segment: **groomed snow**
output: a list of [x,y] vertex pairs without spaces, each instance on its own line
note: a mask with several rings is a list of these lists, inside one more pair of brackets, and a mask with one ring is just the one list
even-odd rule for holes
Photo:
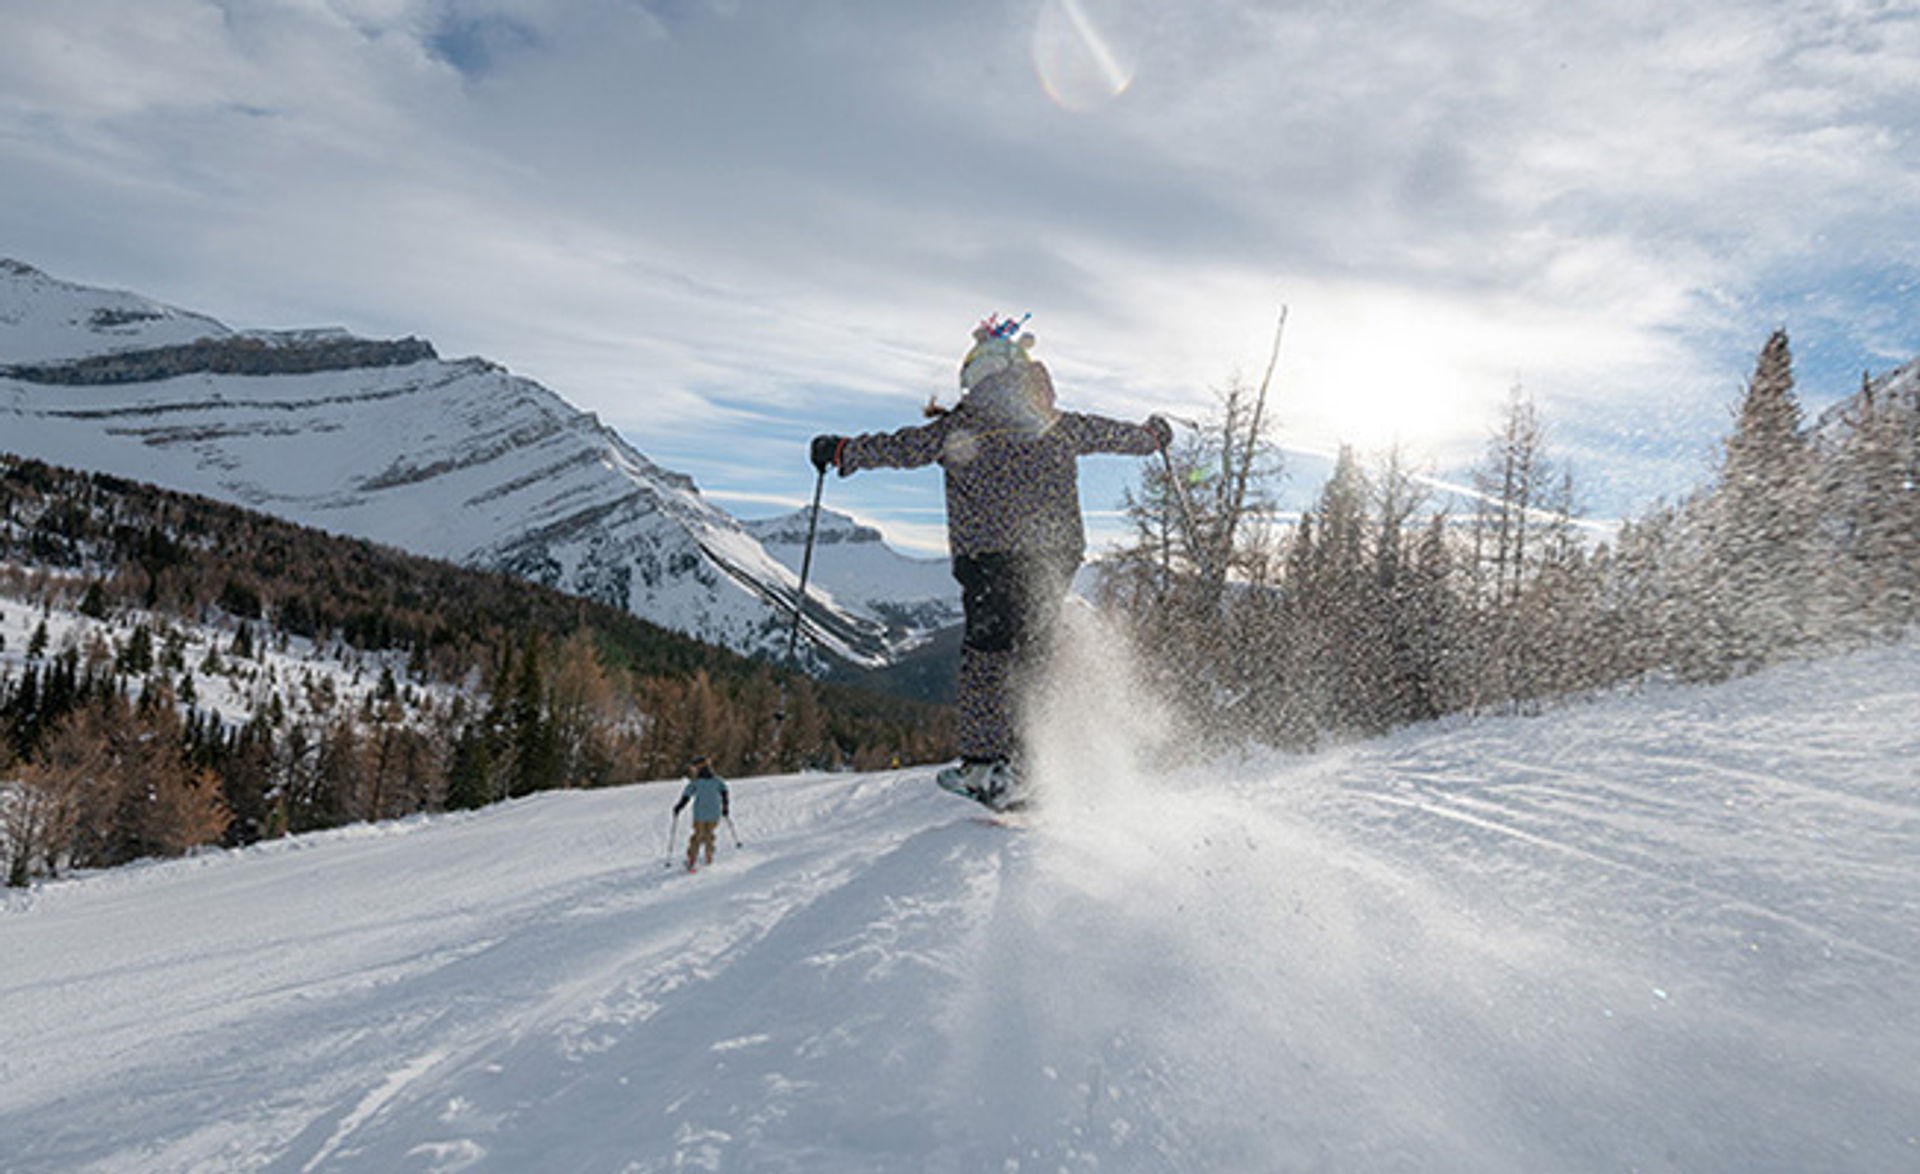
[[1920,649],[1907,644],[1710,688],[1660,687],[1546,714],[1430,728],[1323,755],[1158,765],[1148,712],[1109,675],[1049,715],[1049,807],[1026,828],[995,827],[931,786],[927,770],[736,780],[737,849],[723,827],[718,866],[690,877],[667,867],[673,784],[541,796],[473,814],[354,829],[55,883],[9,897],[0,933],[0,1170],[39,1171],[1894,1171],[1920,1168]]

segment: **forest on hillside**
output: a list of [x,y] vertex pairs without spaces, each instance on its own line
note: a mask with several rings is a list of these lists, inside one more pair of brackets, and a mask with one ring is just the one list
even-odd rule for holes
[[1859,392],[1814,428],[1803,419],[1785,330],[1766,340],[1709,483],[1598,540],[1580,526],[1574,471],[1552,455],[1548,428],[1528,396],[1516,390],[1486,443],[1469,498],[1438,493],[1395,451],[1365,462],[1349,448],[1305,515],[1286,527],[1262,526],[1281,467],[1267,435],[1266,385],[1229,387],[1213,420],[1128,501],[1134,538],[1106,581],[1106,601],[1126,619],[1141,662],[1196,732],[1216,740],[1308,748],[1450,714],[1529,711],[1547,700],[1666,676],[1691,682],[1724,679],[1779,661],[1900,637],[1920,614],[1920,386],[1912,379],[1863,380]]
[[[679,777],[693,754],[708,754],[723,773],[761,773],[938,760],[947,754],[952,723],[946,710],[808,678],[671,633],[616,609],[498,574],[476,571],[317,531],[192,495],[0,454],[0,606],[42,616],[0,680],[0,815],[11,884],[66,868],[108,866],[206,843],[242,844],[281,834],[482,804],[548,789]],[[82,616],[88,635],[59,644],[48,633],[54,611]],[[334,673],[288,660],[290,651],[367,679],[352,701]],[[239,699],[239,712],[216,712],[214,692]]]

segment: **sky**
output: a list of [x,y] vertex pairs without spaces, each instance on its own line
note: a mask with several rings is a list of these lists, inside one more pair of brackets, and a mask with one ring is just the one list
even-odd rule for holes
[[[1453,481],[1479,457],[1514,387],[1531,396],[1591,518],[1628,517],[1704,482],[1761,344],[1785,326],[1810,413],[1920,354],[1920,2],[1446,0],[1438,3],[1094,0],[793,0],[0,0],[0,252],[66,279],[133,290],[246,328],[342,326],[365,336],[426,336],[444,356],[482,355],[553,388],[743,518],[782,512],[810,498],[809,436],[907,427],[930,396],[951,404],[970,328],[989,313],[1027,314],[1066,406],[1121,416],[1206,416],[1232,381],[1259,381],[1282,306],[1288,315],[1272,402],[1295,504],[1310,500],[1341,443],[1370,455],[1398,443],[1414,466]],[[826,486],[825,503],[876,523],[903,549],[939,548],[939,476],[926,471],[866,474]],[[1087,461],[1082,497],[1099,533],[1138,459]]]

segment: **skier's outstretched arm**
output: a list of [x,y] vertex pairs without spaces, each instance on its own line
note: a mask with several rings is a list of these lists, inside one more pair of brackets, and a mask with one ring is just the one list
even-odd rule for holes
[[1172,427],[1162,416],[1154,415],[1138,424],[1092,414],[1069,412],[1062,415],[1062,423],[1073,430],[1076,450],[1082,454],[1097,453],[1147,455],[1164,450],[1172,439]]
[[828,434],[817,436],[812,441],[810,455],[815,467],[823,472],[829,467],[837,469],[842,477],[862,469],[879,468],[914,468],[926,466],[938,460],[944,448],[948,428],[947,417],[925,424],[903,428],[891,433],[871,433],[845,437]]

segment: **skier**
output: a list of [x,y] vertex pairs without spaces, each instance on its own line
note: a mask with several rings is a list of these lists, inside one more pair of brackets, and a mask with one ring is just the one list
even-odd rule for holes
[[696,870],[696,856],[704,846],[706,864],[711,865],[714,859],[716,834],[719,821],[730,816],[730,795],[726,784],[712,769],[707,756],[699,755],[690,762],[690,778],[672,812],[676,818],[690,801],[693,805],[691,834],[687,850],[686,867],[689,872]]
[[1025,805],[1029,798],[1021,775],[1015,704],[1045,656],[1047,640],[1086,548],[1078,496],[1077,457],[1095,453],[1147,455],[1159,451],[1171,441],[1171,425],[1155,414],[1140,425],[1057,408],[1050,372],[1030,355],[1035,337],[1020,330],[1026,319],[1001,321],[995,314],[977,327],[958,375],[963,397],[951,410],[929,402],[930,422],[889,433],[815,436],[809,453],[816,470],[837,469],[841,476],[871,468],[915,468],[938,462],[943,468],[952,572],[961,586],[965,625],[958,681],[956,742],[962,760],[938,773],[939,786],[1001,810]]

